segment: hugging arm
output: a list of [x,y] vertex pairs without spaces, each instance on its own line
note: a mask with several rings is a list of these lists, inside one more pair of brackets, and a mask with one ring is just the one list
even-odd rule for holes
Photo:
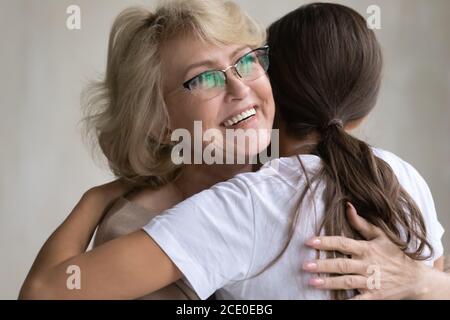
[[[350,205],[347,213],[350,224],[368,241],[359,241],[343,237],[321,237],[309,240],[307,245],[320,250],[331,251],[336,251],[352,255],[352,259],[329,259],[314,261],[304,265],[305,270],[314,273],[324,273],[337,274],[341,276],[322,278],[315,278],[311,280],[311,284],[319,289],[333,290],[340,289],[358,289],[362,293],[352,299],[450,299],[450,275],[439,270],[442,263],[442,258],[436,260],[435,265],[439,268],[431,268],[418,261],[411,259],[406,255],[393,243],[387,237],[382,230],[371,224],[358,215],[354,207]],[[370,266],[378,266],[380,271],[380,286],[369,290],[369,276],[374,274],[369,272]]]
[[[109,204],[127,191],[125,186],[117,181],[90,190],[85,194],[69,216],[45,243],[38,255],[22,287],[19,298],[24,299],[133,299],[155,291],[181,278],[181,273],[154,241],[143,231],[137,231],[104,244],[88,252],[85,251],[96,228]],[[68,289],[67,283],[72,271],[68,271],[68,266],[76,266],[80,277],[80,289]]]
[[[186,278],[201,299],[206,299],[218,289],[229,283],[232,279],[243,278],[250,269],[254,237],[254,216],[252,201],[243,201],[252,195],[244,180],[235,179],[234,183],[230,182],[223,182],[220,187],[213,187],[189,198],[155,218],[140,230],[108,242],[88,252],[85,251],[95,229],[109,203],[121,195],[122,189],[117,181],[87,193],[66,220],[54,233],[42,248],[23,286],[20,297],[27,299],[121,299],[138,298],[162,288],[178,280],[182,277]],[[81,273],[81,289],[69,290],[66,285],[69,277],[67,273],[68,266],[78,266]],[[189,212],[188,219],[185,212]]]

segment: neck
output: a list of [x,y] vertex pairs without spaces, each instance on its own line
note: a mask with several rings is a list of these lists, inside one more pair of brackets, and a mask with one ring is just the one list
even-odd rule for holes
[[[312,132],[305,137],[300,139],[288,134],[284,126],[285,125],[280,125],[279,133],[280,143],[280,157],[287,157],[294,156],[300,154],[311,154],[314,150],[316,146],[320,139],[320,134],[316,132]],[[348,133],[358,127],[362,120],[352,122],[348,123],[343,129]]]
[[287,157],[294,156],[300,154],[308,154],[312,153],[319,140],[319,135],[316,133],[312,133],[302,139],[295,138],[286,134],[286,133],[280,130],[280,157]]
[[213,186],[214,184],[228,180],[240,173],[248,172],[252,171],[252,164],[234,165],[221,164],[219,165],[211,165],[201,164],[199,165],[186,165],[183,169],[180,175],[174,182],[175,186],[181,194],[184,199]]

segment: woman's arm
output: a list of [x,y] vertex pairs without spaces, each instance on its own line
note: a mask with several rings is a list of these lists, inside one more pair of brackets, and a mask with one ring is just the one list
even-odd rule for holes
[[[85,194],[69,216],[45,243],[37,257],[22,287],[19,298],[26,299],[129,299],[136,298],[159,289],[181,278],[180,272],[165,254],[149,236],[144,231],[138,231],[126,236],[116,239],[88,252],[85,251],[96,228],[108,206],[119,196],[127,191],[127,187],[117,181],[90,190]],[[81,285],[81,289],[72,289],[67,284],[75,274],[67,273],[69,265],[78,267]]]
[[[319,250],[336,251],[352,255],[352,259],[330,259],[313,261],[304,265],[306,271],[314,273],[323,273],[338,274],[342,276],[322,278],[314,278],[309,283],[319,289],[333,290],[342,289],[359,289],[362,293],[353,299],[450,299],[450,275],[433,268],[425,266],[422,262],[411,259],[389,240],[382,230],[371,224],[358,215],[354,207],[350,205],[347,211],[350,224],[368,241],[359,241],[343,237],[321,237],[308,241],[307,245]],[[371,285],[375,284],[374,280],[379,280],[380,287],[369,289]],[[439,267],[442,259],[438,259],[435,265]],[[375,279],[378,275],[379,279]]]
[[[419,295],[414,298],[419,299],[430,300],[434,299],[437,300],[441,299],[450,300],[450,274],[440,271],[434,268],[429,268],[419,277],[420,281],[417,285],[416,291],[419,291]],[[365,298],[364,296],[360,298]]]
[[438,270],[440,271],[444,271],[445,260],[443,256],[441,256],[441,257],[435,260],[433,264],[433,267]]

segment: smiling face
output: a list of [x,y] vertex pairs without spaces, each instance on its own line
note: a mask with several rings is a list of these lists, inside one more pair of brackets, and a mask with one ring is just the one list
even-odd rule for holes
[[[209,129],[217,129],[224,139],[227,129],[235,129],[252,130],[270,133],[273,123],[275,107],[270,83],[266,74],[250,81],[242,80],[231,68],[226,71],[226,84],[214,97],[209,98],[196,94],[183,87],[183,83],[209,70],[222,70],[235,63],[243,56],[253,50],[248,46],[238,45],[218,46],[204,42],[194,37],[178,37],[167,42],[161,50],[163,87],[169,120],[169,129],[174,130],[180,128],[187,129],[194,138],[194,121],[202,121],[202,133]],[[270,135],[258,139],[257,148],[245,148],[240,151],[248,155],[254,155],[268,146]],[[204,142],[204,147],[209,143]]]

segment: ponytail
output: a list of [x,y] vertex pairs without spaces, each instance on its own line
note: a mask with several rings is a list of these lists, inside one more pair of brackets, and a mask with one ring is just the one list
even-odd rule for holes
[[[414,201],[401,186],[391,168],[386,162],[374,155],[369,145],[347,133],[341,126],[333,123],[322,132],[322,138],[316,147],[316,152],[323,162],[323,168],[320,177],[326,181],[325,196],[326,209],[323,221],[319,230],[324,230],[326,235],[333,236],[343,236],[355,239],[361,239],[360,235],[351,227],[346,218],[346,203],[350,202],[358,209],[358,213],[369,222],[383,230],[390,240],[394,243],[411,258],[417,260],[424,260],[432,256],[433,250],[426,238],[426,230],[424,221],[420,211]],[[336,298],[346,298],[346,291],[336,291]],[[343,255],[337,252],[329,252],[327,257],[337,257]],[[414,249],[408,245],[413,241],[417,241]],[[427,246],[429,254],[425,256],[424,250]]]

